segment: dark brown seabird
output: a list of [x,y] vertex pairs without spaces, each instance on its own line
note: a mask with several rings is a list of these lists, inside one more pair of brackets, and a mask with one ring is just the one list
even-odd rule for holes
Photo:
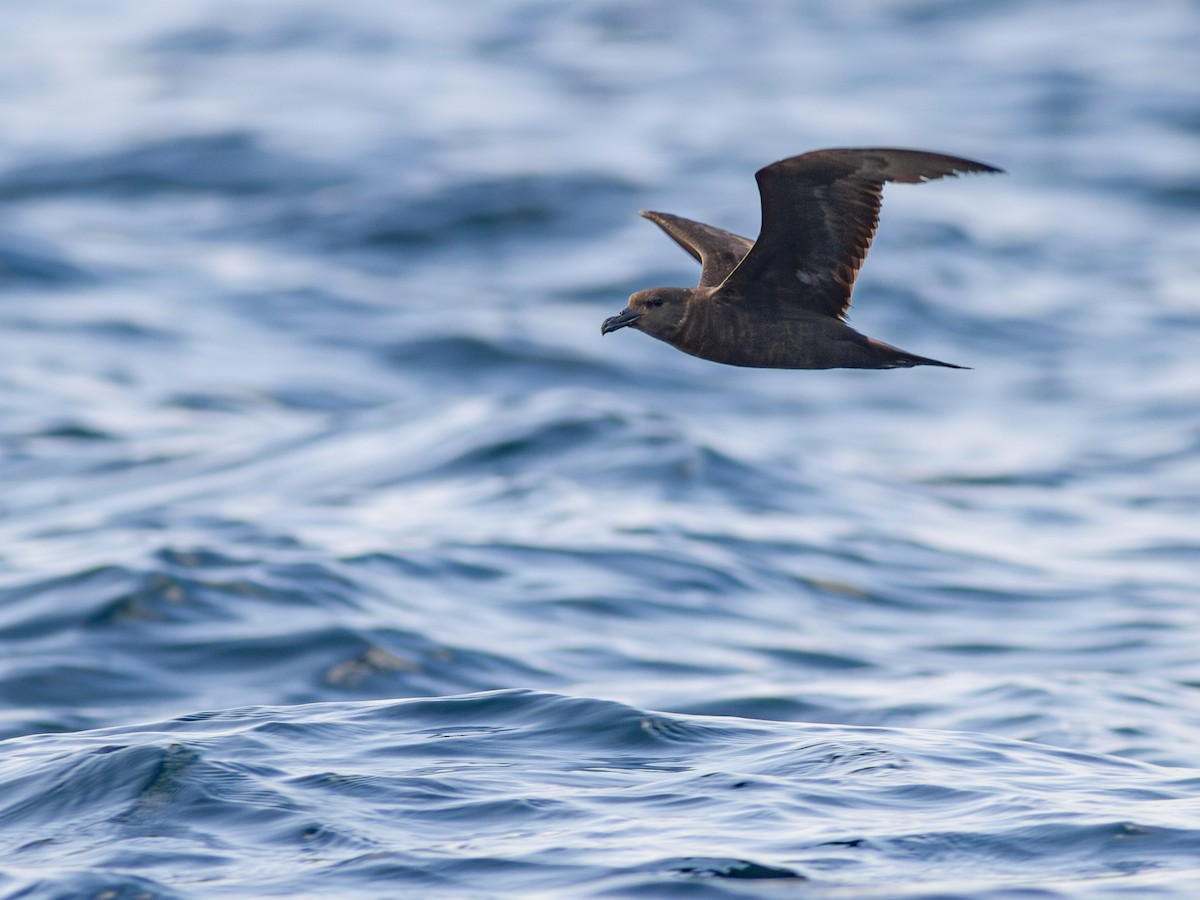
[[990,165],[941,154],[905,149],[824,149],[781,160],[757,171],[763,221],[756,241],[699,222],[659,212],[642,212],[703,266],[697,288],[654,288],[633,293],[625,310],[603,322],[602,334],[630,326],[697,357],[737,366],[804,369],[838,368],[892,368],[925,365],[966,368],[909,353],[855,331],[845,321],[855,279],[867,253],[877,226],[884,182],[917,183],[964,173],[993,173],[1003,171]]

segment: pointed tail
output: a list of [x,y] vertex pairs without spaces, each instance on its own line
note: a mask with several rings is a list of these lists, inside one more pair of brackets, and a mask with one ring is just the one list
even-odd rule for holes
[[940,361],[908,352],[896,347],[874,339],[868,339],[868,343],[879,353],[882,368],[903,368],[919,366],[934,366],[965,370],[972,368]]

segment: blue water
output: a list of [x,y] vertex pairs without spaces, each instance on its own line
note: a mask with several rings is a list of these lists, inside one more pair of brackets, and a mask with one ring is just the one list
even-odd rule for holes
[[[0,28],[0,895],[20,898],[464,897],[1193,898],[1200,887],[1200,16],[1195,2],[886,0],[659,4],[477,0],[442,3],[115,2],[4,5]],[[697,266],[636,211],[657,208],[753,235],[759,224],[753,170],[781,156],[837,145],[917,146],[999,164],[1011,174],[887,188],[881,229],[855,295],[854,326],[905,349],[974,369],[787,372],[717,367],[628,330],[601,338],[598,327],[639,287],[695,283]]]

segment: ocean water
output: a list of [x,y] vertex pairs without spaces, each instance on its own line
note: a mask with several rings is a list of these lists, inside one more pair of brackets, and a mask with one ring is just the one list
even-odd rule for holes
[[[1194,898],[1200,890],[1200,6],[1192,2],[892,0],[651,4],[470,0],[452,4],[72,1],[0,7],[0,897],[27,898],[453,897]],[[790,372],[737,369],[696,360],[630,330],[600,338],[599,326],[637,288],[695,283],[697,266],[636,211],[655,208],[756,234],[755,168],[818,146],[913,146],[985,160],[1009,174],[887,187],[881,229],[856,290],[852,324],[874,337],[973,369]]]

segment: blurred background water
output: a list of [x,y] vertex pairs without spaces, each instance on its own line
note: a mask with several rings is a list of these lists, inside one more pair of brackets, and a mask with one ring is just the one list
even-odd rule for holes
[[[466,0],[452,4],[71,1],[0,6],[0,728],[0,890],[9,897],[496,896],[995,898],[1193,897],[1200,877],[1200,403],[1200,6],[1190,0],[689,2]],[[697,267],[636,210],[661,209],[755,235],[756,167],[818,146],[909,145],[981,159],[1011,174],[888,188],[881,229],[857,290],[852,324],[876,337],[974,370],[778,372],[717,367],[627,331],[601,339],[598,326],[639,287],[695,283]]]

